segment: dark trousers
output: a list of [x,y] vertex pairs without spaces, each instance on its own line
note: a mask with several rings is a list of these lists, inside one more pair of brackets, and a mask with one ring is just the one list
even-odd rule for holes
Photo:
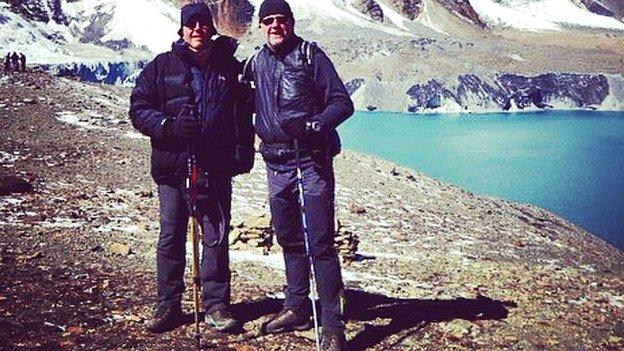
[[[203,293],[203,306],[207,313],[229,306],[230,302],[230,277],[228,245],[227,234],[229,230],[231,199],[231,179],[225,179],[218,182],[218,186],[207,200],[200,200],[198,208],[198,221],[203,232],[201,267],[201,281]],[[157,249],[157,264],[158,298],[159,305],[170,306],[179,306],[185,288],[183,278],[186,260],[185,251],[189,213],[187,198],[187,191],[183,189],[181,182],[173,182],[158,185],[160,205],[160,234]]]
[[[306,220],[309,238],[310,251],[314,264],[318,291],[322,312],[322,324],[325,329],[344,330],[344,323],[340,305],[340,297],[343,287],[339,260],[334,245],[334,197],[335,183],[331,158],[323,164],[318,163],[306,164],[303,168],[303,179]],[[273,224],[278,242],[283,247],[287,282],[285,308],[301,312],[308,301],[310,266],[305,250],[299,202],[296,170],[277,171],[268,168],[269,198]]]

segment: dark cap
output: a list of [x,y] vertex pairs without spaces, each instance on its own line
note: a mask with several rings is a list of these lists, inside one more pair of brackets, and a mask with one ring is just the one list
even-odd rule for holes
[[[190,24],[190,20],[195,16],[201,17],[209,22],[213,31],[216,32],[212,19],[212,15],[208,6],[202,2],[197,3],[193,3],[189,4],[183,6],[181,10],[181,17],[180,21],[182,26]],[[182,36],[182,27],[178,32],[179,35]]]
[[266,0],[260,5],[259,15],[259,19],[261,20],[266,17],[272,15],[280,14],[290,18],[294,18],[291,9],[289,5],[286,1],[282,0]]

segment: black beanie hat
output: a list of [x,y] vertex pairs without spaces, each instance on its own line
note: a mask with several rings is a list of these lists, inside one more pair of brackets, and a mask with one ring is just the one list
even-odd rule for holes
[[286,1],[282,0],[266,0],[260,5],[259,16],[260,20],[268,16],[277,14],[281,14],[292,19],[293,18],[293,14],[289,5]]
[[[197,3],[193,3],[182,6],[180,19],[181,27],[189,22],[193,16],[199,16],[205,19],[209,22],[213,32],[216,32],[213,22],[212,15],[208,6],[202,2]],[[182,36],[182,28],[179,28],[178,35]]]

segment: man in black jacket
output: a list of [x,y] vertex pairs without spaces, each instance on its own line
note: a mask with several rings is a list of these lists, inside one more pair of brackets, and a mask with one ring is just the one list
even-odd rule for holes
[[182,294],[184,290],[183,275],[185,264],[185,246],[189,209],[188,205],[189,195],[182,183],[186,176],[190,145],[194,145],[196,159],[200,172],[199,221],[203,231],[201,280],[206,323],[220,331],[231,331],[238,326],[230,311],[230,277],[227,234],[229,230],[231,198],[231,179],[234,175],[250,171],[253,161],[253,130],[248,99],[250,92],[236,80],[241,66],[232,55],[236,48],[233,39],[222,37],[212,40],[216,32],[209,9],[203,2],[183,6],[181,14],[180,40],[173,44],[171,51],[159,55],[144,68],[131,95],[130,116],[134,127],[152,139],[151,174],[158,186],[160,205],[160,232],[157,249],[158,308],[154,318],[147,324],[147,330],[160,332],[174,328],[180,322]]
[[[310,322],[307,296],[310,290],[309,280],[310,268],[304,243],[303,228],[299,210],[297,180],[297,167],[302,169],[307,231],[309,235],[309,253],[313,260],[321,305],[323,330],[322,345],[324,350],[340,350],[344,348],[344,324],[341,305],[343,287],[338,256],[334,246],[334,188],[333,157],[339,152],[340,143],[336,127],[353,114],[353,104],[331,61],[314,43],[305,42],[294,34],[295,19],[288,4],[282,0],[265,0],[259,9],[260,27],[267,43],[246,65],[253,74],[256,87],[256,131],[262,141],[260,149],[268,169],[269,197],[273,224],[279,244],[283,247],[287,278],[286,298],[283,309],[262,326],[265,333],[272,333],[309,328]],[[299,163],[295,150],[295,139],[299,147]]]

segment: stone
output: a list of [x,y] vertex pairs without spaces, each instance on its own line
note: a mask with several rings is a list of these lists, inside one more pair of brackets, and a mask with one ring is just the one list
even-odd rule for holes
[[353,203],[349,206],[349,212],[355,214],[362,214],[366,213],[366,209],[363,206]]
[[14,193],[28,193],[33,191],[33,186],[28,182],[20,178],[13,176],[0,176],[0,195],[8,195]]
[[460,340],[471,333],[473,326],[471,322],[464,320],[454,320],[442,325],[441,328],[448,337],[453,340]]
[[109,246],[109,252],[110,252],[114,254],[125,256],[129,255],[131,252],[131,250],[129,246],[124,244],[118,243],[114,243]]

